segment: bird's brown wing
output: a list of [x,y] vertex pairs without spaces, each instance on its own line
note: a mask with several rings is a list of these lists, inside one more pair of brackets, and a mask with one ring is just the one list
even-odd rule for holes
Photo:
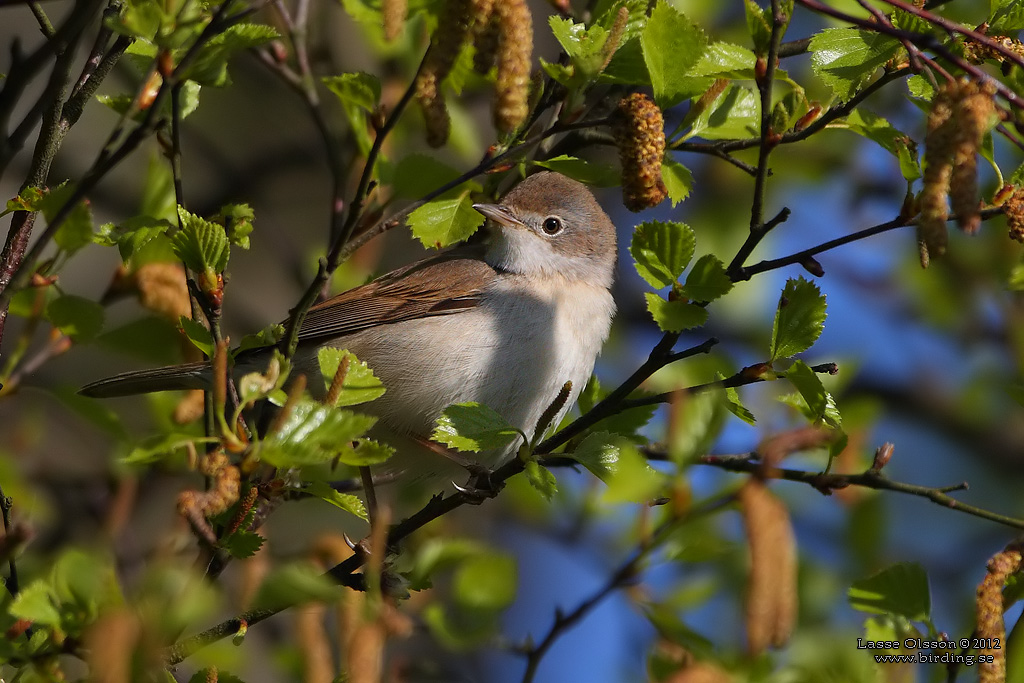
[[299,340],[305,342],[345,335],[381,325],[434,316],[454,314],[475,307],[480,302],[480,296],[496,275],[495,270],[473,252],[461,251],[441,255],[392,272],[372,282],[340,294],[311,308],[300,329]]

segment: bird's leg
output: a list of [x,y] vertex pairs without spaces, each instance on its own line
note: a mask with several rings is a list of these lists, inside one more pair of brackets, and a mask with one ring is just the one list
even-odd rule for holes
[[496,496],[503,486],[495,486],[491,479],[492,471],[477,461],[466,457],[434,441],[416,437],[416,441],[428,450],[453,462],[466,470],[471,475],[465,486],[460,486],[454,482],[451,483],[457,491],[469,497],[471,503],[480,504],[485,500]]

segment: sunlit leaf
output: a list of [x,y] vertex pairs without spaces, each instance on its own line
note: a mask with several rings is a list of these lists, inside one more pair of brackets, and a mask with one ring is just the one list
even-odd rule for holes
[[779,358],[787,358],[804,351],[811,347],[821,334],[826,316],[826,299],[816,284],[801,277],[794,279],[789,279],[781,295],[774,323],[770,351],[772,360]]

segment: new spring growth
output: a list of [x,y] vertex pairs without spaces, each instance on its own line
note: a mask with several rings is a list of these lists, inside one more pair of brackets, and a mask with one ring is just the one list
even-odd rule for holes
[[[1024,564],[1020,547],[1012,546],[993,556],[987,564],[987,573],[977,590],[976,610],[977,638],[999,643],[1006,643],[1003,591],[1008,579],[1022,571]],[[988,655],[991,659],[979,660],[979,683],[1001,683],[1006,680],[1006,650],[1002,647],[980,649],[979,654]]]
[[401,34],[404,27],[408,9],[407,4],[407,0],[383,0],[381,5],[383,25],[385,39],[389,42],[394,41]]
[[525,0],[502,0],[495,4],[494,11],[498,16],[498,41],[496,95],[494,110],[494,124],[501,133],[512,133],[524,122],[529,111],[528,105],[532,48],[532,18]]
[[431,44],[416,82],[416,96],[424,113],[428,144],[435,148],[446,144],[450,130],[450,121],[440,85],[449,73],[467,37],[477,3],[472,0],[447,0],[440,14],[437,27],[433,35]]
[[1024,188],[1015,188],[1012,186],[1007,186],[1009,189],[1009,195],[1002,204],[1007,220],[1009,236],[1013,240],[1024,243]]
[[207,519],[225,511],[239,499],[241,484],[239,471],[222,451],[216,450],[203,457],[199,464],[199,472],[212,480],[211,488],[204,492],[191,490],[182,492],[178,498],[178,512],[189,522],[195,533],[212,546],[217,544],[216,536]]
[[416,82],[416,95],[424,114],[428,144],[438,148],[446,143],[450,132],[450,119],[441,88],[463,46],[470,40],[475,47],[474,68],[481,73],[487,73],[495,63],[497,68],[494,120],[496,128],[503,133],[509,133],[517,129],[525,120],[529,110],[528,104],[532,50],[532,18],[525,0],[446,0],[429,51]]
[[494,66],[498,50],[500,29],[499,14],[493,11],[494,0],[478,0],[481,11],[472,28],[472,39],[475,47],[474,58],[474,70],[481,75],[487,75]]
[[965,80],[945,84],[935,95],[927,124],[923,188],[919,199],[920,211],[917,227],[922,266],[927,267],[931,255],[943,254],[948,240],[946,222],[949,217],[948,197],[959,227],[968,234],[976,233],[980,225],[980,209],[977,180],[977,155],[986,134],[996,125],[998,118],[994,98],[995,90],[992,84]]
[[795,626],[798,610],[797,581],[797,548],[790,518],[785,506],[758,478],[750,478],[738,492],[741,514],[748,541],[751,562],[746,597],[746,623],[748,652],[757,655],[772,647],[781,647],[787,643]]
[[625,206],[630,210],[636,212],[655,206],[667,197],[667,189],[662,179],[661,168],[665,147],[664,122],[662,112],[646,94],[633,93],[620,101],[614,115],[613,132],[619,151],[622,169],[623,199]]

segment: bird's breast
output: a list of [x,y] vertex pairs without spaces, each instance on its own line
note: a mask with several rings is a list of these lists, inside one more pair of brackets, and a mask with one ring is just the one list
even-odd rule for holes
[[385,325],[345,337],[337,341],[368,363],[387,388],[386,394],[364,408],[378,415],[386,428],[402,433],[429,436],[440,413],[450,404],[475,401],[493,408],[509,422],[531,436],[542,412],[555,398],[567,380],[574,384],[562,414],[570,407],[588,379],[597,356],[609,332],[614,306],[609,290],[557,278],[542,280],[510,275],[499,279],[485,292],[478,306],[457,313]]

